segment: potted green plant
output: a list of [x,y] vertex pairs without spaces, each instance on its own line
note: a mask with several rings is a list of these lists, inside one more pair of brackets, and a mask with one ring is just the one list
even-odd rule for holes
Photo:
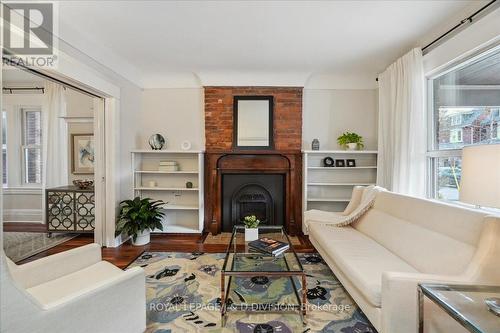
[[165,203],[161,200],[154,200],[150,198],[144,198],[136,197],[132,200],[125,200],[120,203],[120,210],[116,228],[116,236],[123,233],[132,237],[132,243],[137,246],[148,244],[150,241],[150,232],[156,229],[163,230],[162,219],[165,215],[161,208]]
[[356,133],[347,131],[337,138],[337,141],[340,146],[347,149],[352,150],[360,149],[364,148],[363,137],[359,135]]
[[247,215],[249,216],[245,216],[243,222],[245,226],[245,241],[250,241],[257,240],[258,238],[258,226],[260,222],[255,215]]

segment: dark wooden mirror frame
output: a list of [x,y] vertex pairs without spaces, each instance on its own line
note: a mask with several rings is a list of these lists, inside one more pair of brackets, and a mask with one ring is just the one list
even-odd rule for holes
[[[234,96],[233,101],[233,149],[238,150],[274,150],[274,127],[273,123],[274,117],[274,96],[256,96],[248,95],[246,96]],[[269,146],[238,146],[238,135],[237,131],[238,125],[238,100],[267,100],[269,103],[269,132]]]

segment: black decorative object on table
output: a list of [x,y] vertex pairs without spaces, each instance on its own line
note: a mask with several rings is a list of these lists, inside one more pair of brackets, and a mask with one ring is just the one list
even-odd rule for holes
[[349,167],[356,167],[356,161],[353,159],[347,159],[346,162],[346,166]]
[[164,147],[165,143],[166,142],[164,137],[160,134],[153,134],[149,139],[149,143],[150,147],[154,150],[160,150]]
[[335,162],[335,166],[338,167],[345,167],[345,160],[343,159],[336,159]]
[[333,158],[329,157],[325,157],[323,160],[323,166],[326,167],[334,167],[335,165]]

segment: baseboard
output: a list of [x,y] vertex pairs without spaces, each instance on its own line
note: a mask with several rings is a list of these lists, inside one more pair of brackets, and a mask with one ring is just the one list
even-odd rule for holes
[[114,246],[111,247],[118,247],[130,239],[132,238],[129,236],[123,235],[125,234],[121,234],[115,237],[115,239]]
[[40,209],[3,209],[3,220],[5,224],[5,222],[26,223],[43,223],[43,211]]

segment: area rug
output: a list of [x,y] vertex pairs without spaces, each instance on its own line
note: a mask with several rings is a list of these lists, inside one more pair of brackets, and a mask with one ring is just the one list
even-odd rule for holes
[[[216,235],[212,235],[210,232],[208,236],[207,236],[203,243],[206,244],[225,244],[225,245],[229,244],[230,240],[232,236],[232,233],[228,232],[223,232],[221,233]],[[292,244],[297,246],[301,245],[301,243],[298,237],[294,236],[289,236],[290,240]],[[265,236],[272,237],[273,237],[273,233],[269,233]],[[281,238],[278,236],[276,236],[277,239]]]
[[27,258],[43,251],[49,249],[67,241],[77,236],[76,234],[61,234],[53,233],[50,238],[47,237],[47,233],[14,232],[13,232],[3,232],[3,245],[5,253],[12,261],[17,262]]
[[[256,313],[232,312],[228,315],[226,324],[221,328],[220,305],[220,272],[224,259],[224,254],[183,253],[163,252],[145,252],[129,267],[140,266],[145,270],[147,295],[147,333],[173,333],[196,332],[219,333],[233,332],[244,333],[272,333],[276,332],[287,333],[304,332],[343,333],[372,333],[376,332],[367,319],[318,254],[298,254],[307,274],[307,283],[308,311],[305,324],[298,313]],[[232,303],[243,302],[251,303],[257,301],[272,304],[282,304],[294,294],[289,278],[265,278],[257,277],[233,279],[234,290],[229,296]]]

